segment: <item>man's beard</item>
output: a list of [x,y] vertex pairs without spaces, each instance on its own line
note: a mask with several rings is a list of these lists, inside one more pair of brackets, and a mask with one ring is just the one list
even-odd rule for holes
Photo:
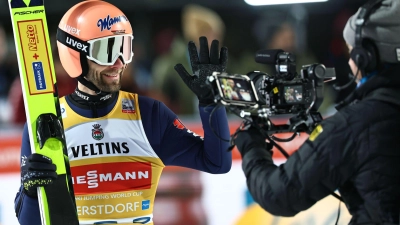
[[104,78],[105,78],[103,74],[108,73],[113,73],[118,72],[114,70],[98,72],[92,69],[89,69],[88,74],[86,77],[87,80],[91,82],[98,88],[103,92],[110,92],[108,93],[120,91],[121,85],[121,77],[124,70],[120,71],[118,76],[119,76],[118,80],[111,81],[113,82],[111,83],[107,83]]

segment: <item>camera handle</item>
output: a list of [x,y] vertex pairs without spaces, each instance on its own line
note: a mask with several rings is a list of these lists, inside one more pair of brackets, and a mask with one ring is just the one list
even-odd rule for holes
[[[307,116],[306,114],[301,112],[295,116],[289,119],[291,125],[273,125],[269,118],[263,118],[264,121],[268,120],[267,121],[265,128],[269,128],[267,130],[268,135],[266,135],[267,139],[287,158],[289,158],[289,154],[278,144],[275,142],[287,142],[293,140],[298,132],[305,132],[310,134],[314,129],[323,119],[320,113],[316,111],[309,111]],[[275,133],[281,133],[283,132],[294,132],[290,138],[284,139],[280,139],[272,135]],[[331,195],[342,202],[344,202],[341,196],[332,191],[329,191]],[[259,121],[259,117],[253,117],[252,120],[256,119],[257,122],[261,122]]]
[[[316,111],[308,111],[308,115],[306,112],[301,112],[289,120],[290,124],[288,125],[274,125],[269,118],[270,114],[266,113],[261,116],[259,113],[251,112],[246,112],[241,109],[240,115],[244,120],[242,125],[248,125],[251,123],[259,127],[260,130],[265,133],[266,139],[274,146],[288,159],[290,155],[276,142],[285,142],[293,140],[296,134],[300,132],[305,132],[310,134],[312,131],[323,119],[320,113]],[[293,136],[287,139],[280,139],[272,135],[278,133],[287,133],[289,132],[293,133]],[[329,190],[330,194],[334,197],[342,202],[344,202],[341,196],[340,196],[334,192]],[[232,150],[235,144],[231,143],[231,147],[227,150]],[[239,126],[238,130],[241,128]]]

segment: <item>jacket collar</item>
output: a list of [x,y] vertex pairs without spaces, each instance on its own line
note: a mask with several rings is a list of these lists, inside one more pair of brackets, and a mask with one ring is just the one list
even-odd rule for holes
[[376,75],[367,80],[363,85],[356,89],[343,101],[336,106],[336,109],[339,110],[345,106],[363,99],[370,98],[381,100],[400,105],[400,64],[392,64],[382,71]]

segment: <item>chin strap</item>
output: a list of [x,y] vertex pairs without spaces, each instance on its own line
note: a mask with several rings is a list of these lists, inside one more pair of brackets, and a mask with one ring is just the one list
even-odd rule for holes
[[105,95],[110,93],[105,93],[103,92],[91,82],[85,79],[83,75],[81,75],[76,78],[78,82],[79,82],[88,88],[93,91],[98,95]]
[[86,93],[81,91],[77,88],[75,90],[76,97],[77,95],[80,98],[89,102],[94,102],[105,101],[111,98],[113,93],[111,93],[101,92],[100,94],[96,95],[90,95]]
[[102,94],[106,95],[110,93],[102,93],[102,91],[96,86],[91,82],[84,78],[84,74],[88,74],[89,70],[89,66],[88,64],[86,55],[82,53],[80,53],[80,62],[82,70],[82,74],[80,76],[76,77],[77,81],[79,82],[88,88],[93,91],[98,95],[102,95]]

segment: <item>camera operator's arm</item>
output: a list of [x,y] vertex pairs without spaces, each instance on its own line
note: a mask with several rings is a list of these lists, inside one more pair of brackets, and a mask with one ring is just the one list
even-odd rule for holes
[[341,185],[354,173],[357,163],[354,159],[357,157],[350,157],[350,155],[355,153],[351,151],[355,146],[353,134],[348,131],[346,121],[342,115],[339,113],[334,116],[322,122],[310,136],[310,137],[299,149],[288,158],[287,162],[279,166],[274,165],[271,154],[265,148],[265,137],[255,128],[239,132],[235,141],[236,144],[243,157],[242,167],[246,177],[249,190],[255,201],[263,208],[272,214],[282,216],[294,216],[299,212],[308,209],[318,201],[327,196],[335,190]]

